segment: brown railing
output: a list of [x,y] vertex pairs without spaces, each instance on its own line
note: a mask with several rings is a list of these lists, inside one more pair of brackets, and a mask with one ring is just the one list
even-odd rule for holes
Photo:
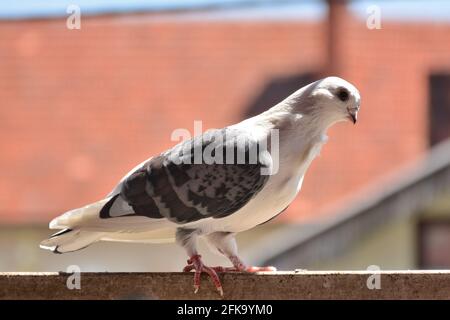
[[[368,271],[329,271],[323,272],[300,271],[296,272],[281,272],[262,274],[227,273],[221,275],[226,299],[423,299],[450,299],[450,271],[383,271],[376,273]],[[206,276],[202,277],[202,286],[197,294],[193,293],[192,283],[193,275],[186,273],[84,273],[78,274],[56,273],[0,273],[0,299],[221,299]]]

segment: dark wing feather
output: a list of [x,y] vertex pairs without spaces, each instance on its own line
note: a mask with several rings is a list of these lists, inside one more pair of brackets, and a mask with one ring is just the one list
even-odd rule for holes
[[[187,223],[210,217],[221,218],[229,215],[241,208],[262,189],[269,176],[261,174],[261,169],[271,167],[271,158],[257,143],[251,136],[241,131],[228,129],[209,131],[200,136],[182,143],[170,150],[148,161],[129,176],[123,181],[118,195],[110,201],[123,201],[135,211],[130,215],[138,215],[156,219],[166,218],[177,223]],[[102,218],[117,216],[117,214],[110,215],[103,210]],[[199,154],[210,158],[199,158]]]

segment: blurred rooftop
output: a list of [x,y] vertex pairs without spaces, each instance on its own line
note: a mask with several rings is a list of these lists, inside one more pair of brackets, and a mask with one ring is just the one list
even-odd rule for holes
[[[330,131],[330,141],[308,173],[301,195],[280,219],[302,222],[313,222],[326,217],[340,200],[381,176],[395,171],[404,164],[426,153],[429,147],[429,79],[431,75],[450,72],[450,24],[384,21],[381,30],[371,30],[339,1],[333,8],[333,19],[328,21],[260,20],[250,23],[246,20],[225,20],[212,24],[201,20],[171,21],[155,20],[154,13],[82,17],[82,30],[66,30],[64,18],[32,20],[0,21],[0,58],[1,134],[0,148],[7,151],[0,159],[0,166],[8,169],[0,175],[0,221],[8,223],[43,223],[62,212],[102,198],[127,171],[143,160],[173,145],[169,135],[176,128],[192,129],[194,120],[203,119],[203,129],[225,126],[241,120],[253,112],[262,111],[304,84],[329,74],[341,76],[357,85],[362,94],[362,108],[357,127],[340,125]],[[3,12],[9,6],[2,3]]]
[[[170,138],[173,129],[185,128],[192,132],[194,120],[203,120],[203,129],[226,126],[266,109],[303,85],[328,75],[340,76],[355,84],[361,91],[362,105],[357,126],[339,125],[329,131],[330,140],[307,174],[300,196],[276,221],[243,233],[238,238],[243,256],[251,261],[276,259],[293,248],[291,258],[278,263],[292,267],[305,266],[308,260],[317,269],[364,268],[374,260],[384,268],[438,267],[450,265],[448,246],[450,239],[450,202],[437,200],[423,212],[417,202],[437,196],[448,198],[426,181],[445,181],[446,176],[428,175],[419,162],[431,156],[430,149],[450,136],[450,2],[442,0],[414,1],[329,1],[330,10],[323,1],[211,1],[87,0],[75,1],[1,1],[0,6],[0,127],[0,165],[3,169],[0,175],[0,270],[63,270],[68,264],[78,264],[85,271],[177,271],[185,258],[180,249],[166,244],[157,246],[99,243],[79,253],[57,256],[37,248],[39,241],[48,235],[47,224],[50,219],[65,211],[103,198],[128,170],[145,159],[175,144]],[[68,3],[81,5],[81,30],[69,30],[66,26]],[[369,30],[366,25],[367,9],[372,4],[381,8],[382,29]],[[412,185],[428,187],[415,199],[409,191],[414,178]],[[306,258],[305,242],[314,250],[315,257]],[[221,263],[221,258],[205,253],[206,260]],[[409,171],[401,170],[411,163],[417,165]],[[322,257],[335,256],[326,262]],[[394,221],[399,215],[406,218]]]

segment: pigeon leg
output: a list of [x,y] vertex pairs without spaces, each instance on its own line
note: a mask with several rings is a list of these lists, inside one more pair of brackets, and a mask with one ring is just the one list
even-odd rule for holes
[[200,287],[200,281],[201,273],[207,273],[212,280],[217,290],[222,297],[223,295],[223,290],[222,285],[215,269],[216,268],[209,267],[203,264],[202,260],[200,255],[196,254],[196,255],[191,256],[189,260],[187,261],[188,265],[183,269],[184,272],[188,272],[194,270],[195,270],[194,277],[194,293],[197,293]]
[[197,293],[200,287],[200,283],[201,273],[207,273],[212,280],[217,290],[222,297],[223,295],[223,290],[222,285],[216,271],[212,268],[205,265],[203,263],[200,256],[197,251],[197,238],[199,234],[199,231],[195,229],[178,228],[176,234],[176,239],[177,243],[181,245],[186,251],[189,257],[188,264],[183,270],[185,272],[195,271],[194,276],[194,292]]
[[235,238],[235,234],[227,232],[216,232],[207,236],[208,242],[215,247],[218,251],[224,255],[230,260],[234,267],[212,267],[217,272],[253,272],[272,271],[276,271],[276,267],[265,267],[247,266],[238,256],[237,251],[237,244]]

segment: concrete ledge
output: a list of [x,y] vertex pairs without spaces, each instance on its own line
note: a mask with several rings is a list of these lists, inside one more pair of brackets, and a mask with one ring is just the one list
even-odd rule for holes
[[[329,272],[298,271],[255,274],[227,273],[220,276],[224,287],[225,299],[265,299],[269,300],[282,299],[450,299],[450,271],[382,271],[378,273],[381,289],[368,289],[367,282],[374,279],[373,273],[365,271],[358,272]],[[196,295],[192,288],[193,274],[183,273],[81,273],[81,289],[69,290],[66,285],[68,278],[72,274],[62,273],[0,273],[0,299],[189,299],[221,299],[206,276],[202,276],[202,286]]]

